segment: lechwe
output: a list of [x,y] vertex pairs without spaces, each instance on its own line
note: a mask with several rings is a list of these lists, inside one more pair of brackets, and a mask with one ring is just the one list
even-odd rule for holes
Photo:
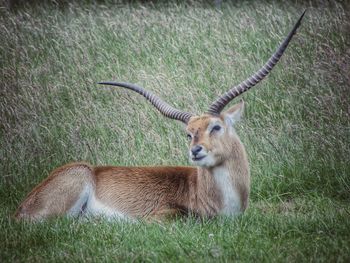
[[232,88],[212,103],[206,113],[198,116],[175,109],[153,94],[134,84],[115,82],[101,82],[100,84],[112,85],[129,89],[142,95],[149,101],[166,117],[180,121],[186,124],[187,135],[190,140],[189,153],[190,159],[196,167],[125,167],[103,166],[95,167],[85,163],[71,163],[54,170],[46,179],[33,189],[19,207],[15,215],[18,219],[22,218],[38,220],[61,215],[103,215],[108,217],[129,219],[136,218],[162,218],[166,216],[180,214],[192,214],[202,217],[211,217],[219,214],[232,216],[241,213],[247,208],[250,189],[249,167],[245,149],[232,126],[240,119],[244,105],[242,101],[221,114],[223,108],[233,99],[258,83],[269,73],[279,60],[300,24],[303,13],[288,36],[262,68],[240,84]]

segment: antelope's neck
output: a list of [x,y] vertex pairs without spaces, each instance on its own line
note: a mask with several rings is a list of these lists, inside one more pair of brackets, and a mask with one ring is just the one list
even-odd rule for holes
[[198,192],[201,197],[201,191],[205,191],[209,198],[207,200],[209,207],[213,208],[215,214],[231,215],[240,214],[247,206],[250,185],[249,168],[244,148],[240,145],[236,145],[238,151],[233,151],[228,159],[218,166],[210,168],[198,168]]
[[212,174],[217,190],[220,194],[221,208],[219,213],[226,215],[231,215],[240,213],[241,209],[241,201],[240,194],[235,184],[236,179],[237,180],[235,172],[234,167],[230,167],[230,164],[224,163],[223,165],[216,167],[212,169]]

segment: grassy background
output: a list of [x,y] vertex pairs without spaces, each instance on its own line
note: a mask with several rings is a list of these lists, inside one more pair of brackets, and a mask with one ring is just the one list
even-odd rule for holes
[[[37,3],[25,6],[21,1],[12,10],[1,7],[0,42],[1,71],[0,88],[0,261],[132,261],[284,261],[350,261],[350,163],[350,37],[349,4],[330,1],[289,1],[285,3],[268,1],[249,1],[223,2],[218,8],[209,2],[137,2],[89,1],[73,4],[63,1],[59,4]],[[200,113],[219,95],[248,76],[262,65],[285,36],[305,8],[309,8],[301,27],[280,62],[265,81],[243,96],[247,104],[244,120],[237,129],[247,149],[251,165],[252,187],[250,207],[244,215],[236,219],[220,218],[199,223],[190,218],[161,224],[107,222],[101,219],[75,220],[61,218],[38,224],[16,223],[10,218],[19,203],[32,188],[49,174],[53,168],[71,161],[85,160],[97,165],[188,165],[186,136],[181,125],[163,117],[139,95],[123,90],[97,86],[96,82],[104,80],[120,80],[138,83],[162,97],[176,107]]]

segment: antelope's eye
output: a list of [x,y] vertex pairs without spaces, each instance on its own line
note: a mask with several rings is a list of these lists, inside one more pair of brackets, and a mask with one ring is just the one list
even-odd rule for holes
[[188,141],[189,140],[193,139],[192,138],[191,134],[187,134]]
[[217,125],[216,125],[212,128],[211,133],[221,130],[221,126]]

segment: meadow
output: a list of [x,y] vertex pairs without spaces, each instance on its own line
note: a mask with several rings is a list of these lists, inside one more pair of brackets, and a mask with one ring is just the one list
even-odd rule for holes
[[[97,1],[48,1],[25,4],[23,0],[17,6],[0,8],[0,249],[0,262],[168,262],[296,262],[350,262],[350,22],[350,5],[345,1],[234,1],[215,5],[213,1]],[[178,108],[197,113],[203,113],[210,103],[230,87],[239,83],[264,64],[307,7],[307,12],[300,28],[279,63],[264,81],[242,96],[246,103],[244,117],[236,130],[246,147],[251,167],[252,184],[250,205],[246,213],[236,218],[220,217],[200,222],[190,217],[162,223],[149,223],[141,220],[137,223],[107,221],[102,218],[77,219],[55,218],[41,223],[15,222],[12,216],[20,202],[32,188],[47,176],[52,169],[69,162],[83,160],[96,165],[188,165],[186,134],[181,124],[163,117],[140,95],[121,89],[97,85],[98,81],[117,80],[136,83],[150,90]]]

